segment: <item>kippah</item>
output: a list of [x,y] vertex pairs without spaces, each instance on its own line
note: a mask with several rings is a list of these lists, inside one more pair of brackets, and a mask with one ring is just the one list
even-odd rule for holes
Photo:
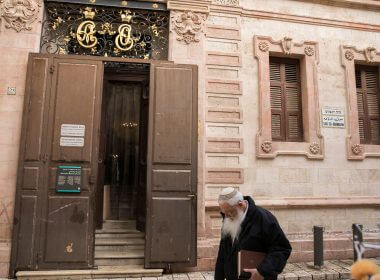
[[226,187],[228,188],[224,188],[221,192],[219,196],[219,200],[228,200],[232,198],[237,194],[237,190],[232,187]]

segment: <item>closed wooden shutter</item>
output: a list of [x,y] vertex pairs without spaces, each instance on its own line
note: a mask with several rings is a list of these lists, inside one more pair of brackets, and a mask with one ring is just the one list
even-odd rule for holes
[[302,107],[301,99],[300,80],[299,61],[295,59],[270,58],[270,90],[272,130],[272,139],[276,141],[292,141],[294,142],[303,141]]
[[357,95],[357,104],[358,112],[359,130],[360,140],[362,144],[380,144],[380,114],[379,81],[378,77],[379,75],[378,68],[360,65],[356,65],[355,72]]

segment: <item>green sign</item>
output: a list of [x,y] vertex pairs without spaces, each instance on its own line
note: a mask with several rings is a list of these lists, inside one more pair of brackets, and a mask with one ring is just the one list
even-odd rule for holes
[[56,192],[67,193],[78,193],[81,191],[82,181],[82,167],[80,166],[58,166],[57,170],[56,191]]

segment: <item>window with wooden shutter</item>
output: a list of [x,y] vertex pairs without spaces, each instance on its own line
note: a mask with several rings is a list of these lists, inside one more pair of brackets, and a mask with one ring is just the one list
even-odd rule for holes
[[360,140],[361,144],[380,144],[380,105],[379,82],[379,72],[376,66],[355,65],[355,78],[356,82],[357,104],[358,111],[359,131]]
[[295,59],[285,59],[270,57],[270,90],[272,130],[272,139],[276,141],[287,141],[298,142],[303,141],[302,106],[301,99],[299,61]]

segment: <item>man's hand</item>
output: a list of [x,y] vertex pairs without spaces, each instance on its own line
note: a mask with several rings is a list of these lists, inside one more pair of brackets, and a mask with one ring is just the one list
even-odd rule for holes
[[251,276],[250,280],[262,280],[265,278],[256,270],[258,269],[244,269],[245,272],[250,272],[251,274]]

